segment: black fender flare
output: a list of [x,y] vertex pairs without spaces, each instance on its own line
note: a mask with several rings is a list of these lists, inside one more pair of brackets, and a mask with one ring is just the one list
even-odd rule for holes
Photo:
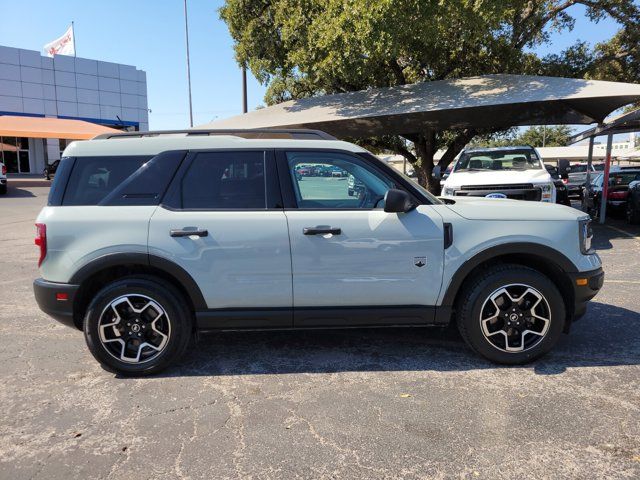
[[162,271],[176,280],[185,289],[191,300],[196,311],[201,310],[205,310],[208,308],[202,292],[193,277],[183,268],[174,262],[165,258],[151,254],[127,252],[129,253],[113,253],[104,255],[89,262],[80,268],[71,278],[69,283],[77,285],[81,285],[86,280],[95,274],[108,268],[127,265],[136,265],[155,268]]
[[550,247],[541,244],[525,242],[512,243],[497,245],[481,251],[463,263],[453,276],[448,286],[442,302],[443,306],[453,306],[457,294],[464,281],[473,270],[484,262],[504,256],[509,255],[516,255],[520,254],[529,258],[534,257],[538,257],[547,264],[551,263],[559,270],[564,273],[574,273],[578,271],[576,267],[570,259],[560,252]]

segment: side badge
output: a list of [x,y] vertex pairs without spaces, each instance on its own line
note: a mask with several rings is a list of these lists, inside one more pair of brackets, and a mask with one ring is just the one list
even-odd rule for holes
[[414,257],[414,265],[419,268],[420,268],[426,265],[426,256],[421,256],[419,257]]

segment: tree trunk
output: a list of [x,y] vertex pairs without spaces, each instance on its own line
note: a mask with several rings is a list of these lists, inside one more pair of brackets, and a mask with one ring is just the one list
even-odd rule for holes
[[444,171],[451,163],[455,158],[474,137],[478,133],[473,129],[467,129],[458,133],[441,158],[439,164],[444,174]]
[[435,195],[440,195],[440,184],[439,179],[435,179],[432,175],[434,164],[434,158],[436,151],[436,135],[434,130],[428,130],[423,134],[406,137],[414,143],[417,161],[413,166],[417,176],[419,184],[425,187]]
[[[436,139],[434,131],[429,131],[424,135],[420,135],[409,138],[414,144],[416,153],[417,161],[414,167],[420,184],[425,187],[434,195],[440,195],[441,191],[440,179],[437,179],[432,176],[434,165],[434,158],[436,151]],[[472,129],[466,129],[458,134],[449,146],[438,163],[441,169],[441,175],[457,155],[477,133]]]

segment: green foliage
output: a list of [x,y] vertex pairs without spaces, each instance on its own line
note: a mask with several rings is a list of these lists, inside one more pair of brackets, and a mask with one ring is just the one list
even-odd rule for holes
[[557,126],[537,126],[529,128],[516,138],[515,143],[522,145],[529,145],[535,147],[548,147],[567,146],[572,133],[571,128],[565,125],[559,125]]
[[529,145],[535,147],[544,147],[567,146],[572,133],[572,129],[565,125],[559,125],[555,126],[538,126],[530,127],[518,134],[518,129],[514,128],[493,134],[487,135],[476,136],[470,145],[480,147],[496,147],[522,145]]
[[514,145],[518,142],[516,142],[518,128],[512,128],[507,130],[483,135],[478,135],[470,142],[470,146],[477,147],[500,147]]
[[[228,0],[219,12],[233,37],[238,62],[249,67],[258,80],[268,85],[265,103],[270,104],[298,98],[419,82],[496,73],[540,74],[639,82],[638,44],[640,39],[640,7],[630,0]],[[593,22],[609,17],[621,24],[620,32],[612,39],[594,47],[582,42],[562,52],[541,58],[535,54],[536,47],[549,42],[550,34],[571,30],[574,24],[571,7],[579,4]],[[408,159],[420,168],[419,177],[429,182],[435,151],[442,146],[448,149],[443,161],[448,163],[475,134],[490,135],[495,132],[463,131],[430,132],[412,137],[414,156]],[[403,140],[386,138],[367,142],[402,146]],[[506,139],[488,139],[500,143]]]

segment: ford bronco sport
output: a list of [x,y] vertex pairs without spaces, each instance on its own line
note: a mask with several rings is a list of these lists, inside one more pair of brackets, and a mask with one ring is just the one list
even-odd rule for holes
[[[519,365],[544,355],[582,314],[603,283],[601,261],[592,250],[589,217],[563,205],[460,197],[439,200],[360,147],[334,139],[323,132],[302,130],[191,131],[185,132],[124,133],[73,143],[66,149],[51,188],[48,203],[37,218],[36,235],[42,277],[34,281],[35,296],[41,309],[62,323],[82,329],[90,351],[106,369],[128,375],[152,374],[177,361],[198,331],[225,330],[402,326],[445,326],[454,321],[470,348],[494,362]],[[345,173],[341,176],[299,176],[299,165],[325,167]],[[349,196],[347,175],[363,187]]]

